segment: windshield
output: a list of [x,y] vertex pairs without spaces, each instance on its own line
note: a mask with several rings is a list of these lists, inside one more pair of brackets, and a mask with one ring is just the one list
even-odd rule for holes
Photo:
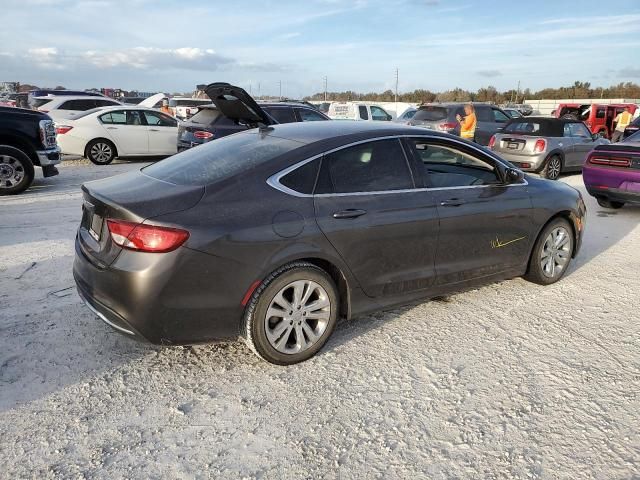
[[443,120],[447,118],[447,107],[428,106],[419,108],[413,117],[413,120],[422,121],[436,121]]
[[290,151],[303,146],[304,143],[251,131],[231,135],[188,150],[151,165],[142,169],[145,174],[163,181],[181,185],[196,185],[200,186],[209,185],[249,170]]
[[220,112],[216,109],[212,108],[203,108],[196,113],[196,114],[191,117],[190,122],[205,125],[209,125],[212,123],[220,116]]

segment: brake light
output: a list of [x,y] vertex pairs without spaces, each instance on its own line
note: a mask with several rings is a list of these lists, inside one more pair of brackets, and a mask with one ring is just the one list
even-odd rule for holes
[[207,140],[205,139],[210,139],[215,136],[214,135],[213,133],[206,131],[195,131],[193,135],[194,135],[195,138],[202,139]]
[[594,156],[589,158],[589,163],[599,165],[604,165],[622,167],[629,167],[631,163],[629,158],[614,157],[608,158]]
[[456,128],[458,124],[450,122],[446,122],[438,125],[439,130],[443,131],[452,130]]
[[172,251],[176,249],[184,243],[189,237],[189,231],[178,229],[154,225],[140,224],[120,220],[108,219],[107,224],[112,240],[119,246],[127,249],[144,252],[159,253],[164,253]]
[[65,134],[74,128],[72,126],[62,125],[56,127],[56,133],[59,134]]
[[539,139],[535,141],[534,149],[534,153],[538,154],[539,153],[545,152],[547,144],[545,139]]
[[494,135],[492,135],[489,141],[488,146],[489,148],[493,148],[495,144],[496,138],[496,136]]

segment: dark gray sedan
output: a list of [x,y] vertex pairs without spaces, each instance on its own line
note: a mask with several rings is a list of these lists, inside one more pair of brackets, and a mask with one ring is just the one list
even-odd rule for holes
[[610,143],[607,139],[591,133],[584,123],[578,120],[543,117],[524,117],[511,120],[500,133],[495,134],[489,142],[489,148],[524,171],[535,172],[548,179],[555,180],[564,172],[575,171],[581,171],[587,155],[595,146]]
[[80,295],[96,315],[121,333],[158,344],[189,344],[242,337],[261,358],[282,365],[303,361],[318,352],[327,341],[340,317],[349,317],[518,275],[545,286],[561,279],[581,244],[585,206],[578,191],[564,184],[528,177],[482,147],[446,134],[393,124],[343,121],[274,125],[235,134],[187,151],[137,171],[83,185],[84,215],[77,234],[74,275]]

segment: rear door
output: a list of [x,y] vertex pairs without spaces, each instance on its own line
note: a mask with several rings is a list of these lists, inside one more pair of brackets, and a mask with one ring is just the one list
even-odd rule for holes
[[347,264],[367,295],[373,298],[408,293],[430,287],[435,281],[435,268],[434,263],[438,232],[437,208],[431,192],[415,189],[410,169],[399,138],[388,138],[359,143],[327,154],[323,157],[314,199],[317,223],[328,239]]
[[132,110],[113,110],[98,116],[98,119],[108,136],[114,141],[119,155],[123,156],[140,155],[147,155],[149,150],[147,128],[139,112]]
[[148,138],[148,154],[171,155],[177,152],[177,145],[178,133],[177,120],[167,115],[160,112],[144,110],[137,112],[144,116]]
[[417,160],[423,182],[437,204],[440,221],[440,226],[436,259],[437,283],[441,285],[456,284],[521,267],[526,264],[533,240],[533,224],[531,214],[531,202],[526,184],[510,185],[503,184],[497,160],[477,149],[466,146],[460,142],[442,139],[411,138],[408,143]]

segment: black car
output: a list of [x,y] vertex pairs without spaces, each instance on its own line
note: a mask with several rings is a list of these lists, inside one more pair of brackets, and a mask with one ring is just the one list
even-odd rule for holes
[[623,133],[623,137],[621,140],[626,138],[630,136],[639,131],[640,131],[640,117],[638,117],[630,123],[624,131]]
[[74,274],[80,296],[99,317],[120,332],[158,344],[190,344],[242,337],[260,357],[277,364],[291,364],[310,358],[326,343],[339,317],[349,317],[506,278],[521,276],[543,285],[559,280],[580,248],[586,207],[579,192],[565,184],[526,176],[488,150],[454,136],[396,124],[346,121],[285,124],[252,129],[187,151],[137,171],[84,184],[84,215],[77,234]]
[[[464,107],[467,103],[461,103],[434,103],[421,105],[408,124],[438,131],[446,132],[455,135],[460,135],[460,124],[456,119],[456,115],[465,116]],[[481,103],[473,103],[477,121],[474,141],[481,145],[487,145],[492,136],[500,131],[511,118],[511,117],[499,108],[493,105]]]
[[[200,107],[198,112],[187,121],[180,123],[178,133],[178,152],[182,151],[197,145],[260,125],[270,125],[286,123],[331,120],[327,116],[305,102],[295,101],[271,102],[255,102],[247,92],[241,88],[224,83],[215,83],[206,87],[206,93],[212,100],[213,104]],[[234,99],[249,107],[255,115],[247,120],[245,108],[238,110],[236,102],[229,99]]]

